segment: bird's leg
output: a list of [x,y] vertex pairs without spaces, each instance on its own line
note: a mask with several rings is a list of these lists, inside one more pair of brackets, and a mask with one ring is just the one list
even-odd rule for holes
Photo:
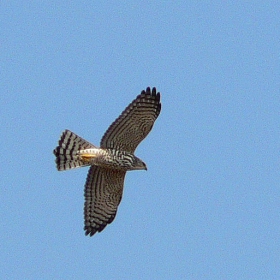
[[85,162],[89,162],[93,159],[97,157],[98,157],[99,153],[99,149],[87,149],[83,150],[80,150],[79,152],[81,159],[85,161]]

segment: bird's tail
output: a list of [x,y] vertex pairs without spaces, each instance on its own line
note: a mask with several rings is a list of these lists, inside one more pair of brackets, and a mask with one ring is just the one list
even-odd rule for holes
[[85,140],[74,133],[68,130],[65,130],[62,134],[58,143],[58,146],[55,148],[53,152],[56,157],[56,160],[55,160],[57,168],[60,171],[71,169],[75,168],[89,165],[88,163],[82,160],[81,159],[78,152],[83,149],[96,148],[95,146]]

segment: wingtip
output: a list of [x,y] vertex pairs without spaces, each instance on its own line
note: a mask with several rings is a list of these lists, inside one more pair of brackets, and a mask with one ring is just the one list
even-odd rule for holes
[[85,236],[88,236],[88,234],[90,238],[91,237],[97,232],[97,230],[92,228],[93,227],[89,227],[85,226],[84,228],[85,232]]
[[160,101],[161,94],[160,96],[160,92],[159,92],[155,95],[158,101],[159,99]]
[[157,92],[157,91],[156,87],[152,87],[152,91],[151,88],[151,87],[147,87],[146,90],[142,90],[141,93],[142,94],[146,94],[151,95],[155,97],[160,98],[160,92]]

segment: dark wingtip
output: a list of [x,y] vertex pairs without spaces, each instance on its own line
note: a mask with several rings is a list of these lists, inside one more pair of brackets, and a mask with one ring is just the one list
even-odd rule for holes
[[160,100],[160,92],[158,92],[155,96],[157,100]]
[[88,234],[91,238],[97,231],[97,230],[92,228],[92,227],[85,226],[84,228],[86,237]]
[[153,87],[152,90],[152,95],[155,96],[156,96],[156,87]]
[[160,99],[161,97],[160,92],[157,92],[156,87],[152,87],[152,91],[150,87],[147,87],[145,92],[145,90],[143,90],[141,91],[141,95],[149,95],[153,98],[159,102],[159,111],[161,108]]
[[158,98],[156,99],[160,99],[160,92],[157,92],[156,87],[154,87],[153,86],[152,91],[150,87],[147,87],[145,92],[145,90],[143,90],[142,89],[141,94],[145,94],[152,95],[152,96]]

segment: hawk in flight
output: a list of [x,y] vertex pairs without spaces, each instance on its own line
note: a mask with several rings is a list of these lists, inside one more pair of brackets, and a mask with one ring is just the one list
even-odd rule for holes
[[100,148],[97,147],[75,134],[69,130],[65,130],[62,134],[57,146],[53,151],[56,158],[56,166],[59,171],[71,169],[84,166],[90,166],[85,184],[84,225],[85,234],[92,236],[97,232],[101,232],[107,225],[113,221],[116,215],[118,206],[122,197],[124,182],[126,171],[135,170],[147,170],[145,163],[133,154],[139,144],[148,134],[151,130],[154,123],[161,111],[160,94],[155,88],[148,88],[135,98],[114,122],[110,126],[105,133],[101,140]]

